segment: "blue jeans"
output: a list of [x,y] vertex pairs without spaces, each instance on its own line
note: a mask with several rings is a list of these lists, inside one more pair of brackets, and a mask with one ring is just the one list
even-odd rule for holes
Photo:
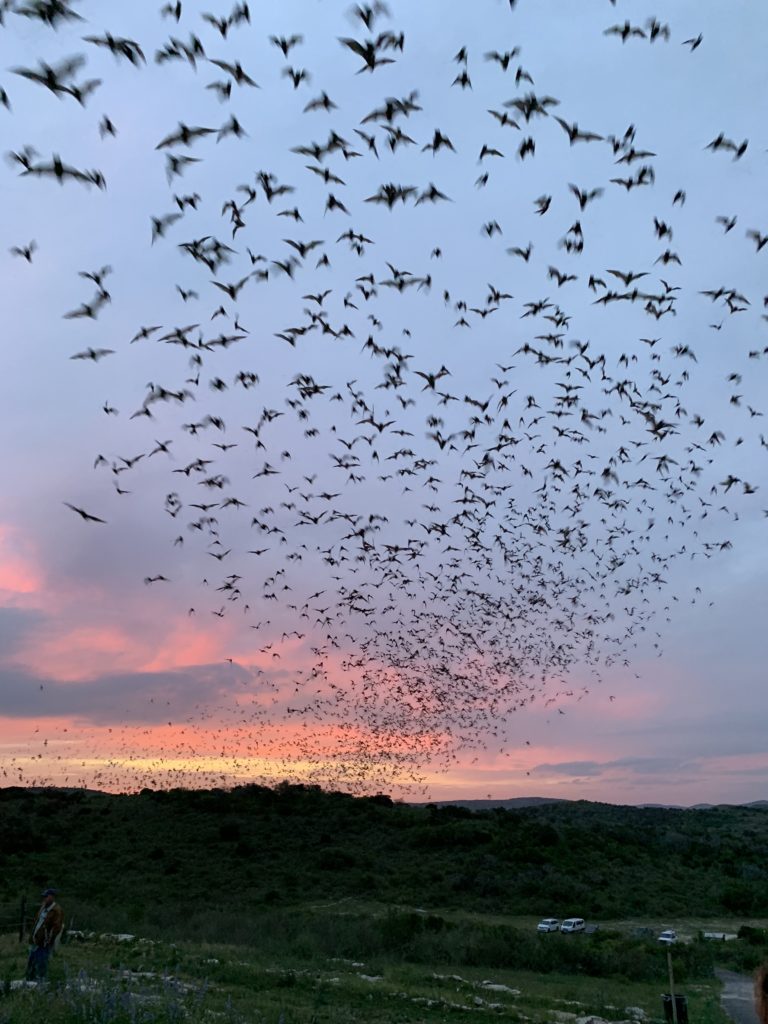
[[41,947],[33,946],[30,950],[26,971],[26,980],[44,980],[47,974],[48,962],[52,951],[50,947]]

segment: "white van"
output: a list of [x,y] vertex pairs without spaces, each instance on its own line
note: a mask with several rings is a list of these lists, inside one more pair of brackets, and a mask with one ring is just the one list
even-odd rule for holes
[[544,918],[537,924],[537,932],[548,933],[558,931],[560,926],[559,919],[551,918]]
[[563,920],[560,926],[560,931],[563,933],[573,933],[585,931],[585,920],[577,917]]

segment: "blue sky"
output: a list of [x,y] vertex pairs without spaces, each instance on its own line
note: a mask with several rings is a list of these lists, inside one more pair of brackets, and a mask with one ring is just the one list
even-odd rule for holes
[[[0,737],[8,779],[122,786],[295,777],[346,787],[449,796],[563,795],[633,803],[754,800],[765,796],[765,531],[766,259],[765,133],[758,98],[767,93],[763,46],[768,14],[753,3],[658,3],[547,0],[461,4],[389,2],[369,34],[345,3],[299,0],[256,8],[224,37],[201,17],[207,5],[185,2],[179,25],[151,3],[97,5],[73,3],[82,18],[55,29],[11,12],[0,35],[0,80],[12,109],[0,109],[6,152],[35,146],[37,166],[52,158],[104,173],[106,190],[27,174],[10,158],[1,169],[6,324],[1,381],[8,485],[0,497]],[[83,106],[16,73],[78,54],[88,61],[67,84],[102,79]],[[406,39],[370,74],[342,40],[389,32]],[[220,130],[234,113],[248,135],[157,149],[180,122]],[[82,39],[105,31],[139,42],[147,59],[137,67]],[[384,120],[363,120],[392,96],[421,107],[391,122],[411,139],[391,147]],[[179,244],[214,237],[233,249],[214,273],[185,254]],[[95,318],[64,318],[98,290],[81,272],[105,267],[108,297]],[[207,85],[232,76],[211,60],[239,61],[260,88],[235,85],[225,103]],[[206,57],[157,63],[156,52],[195,33]],[[391,209],[367,200],[389,182],[417,190]],[[152,243],[152,220],[176,212],[182,195],[201,198]],[[530,94],[558,100],[529,121],[510,104]],[[269,202],[256,178],[264,170],[295,190]],[[318,161],[295,149],[325,143],[333,129],[347,142]],[[321,242],[284,273],[277,264],[298,253],[285,240]],[[199,159],[168,181],[166,152]],[[603,139],[571,144],[557,117]],[[628,20],[647,34],[626,41],[605,31]],[[618,183],[646,166],[653,183],[627,189]],[[332,112],[303,110],[324,91],[338,104]],[[269,36],[303,36],[285,59]],[[190,323],[187,348],[157,340]],[[455,148],[424,152],[438,128]],[[484,55],[519,48],[506,70]],[[415,203],[433,183],[450,201]],[[471,88],[456,85],[464,46]],[[261,269],[231,300],[222,289]],[[747,151],[706,147],[721,134]],[[582,210],[571,186],[598,191]],[[358,254],[341,236],[350,229],[365,239]],[[294,90],[285,65],[311,74]],[[519,127],[501,126],[489,110],[514,115]],[[113,350],[98,361],[71,356],[98,348]],[[31,262],[9,251],[36,241]],[[670,32],[650,42],[653,17]],[[536,141],[533,156],[518,155],[524,138]],[[66,502],[107,522],[85,522]],[[326,210],[330,192],[350,211]],[[231,201],[245,225],[232,232]],[[99,136],[105,114],[118,134]],[[303,223],[277,214],[299,207]],[[161,329],[132,343],[143,325]]]

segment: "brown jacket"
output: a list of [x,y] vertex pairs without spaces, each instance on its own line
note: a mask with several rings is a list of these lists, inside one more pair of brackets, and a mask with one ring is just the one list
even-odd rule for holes
[[63,909],[56,903],[52,903],[41,922],[41,912],[39,912],[33,924],[30,939],[33,945],[43,948],[52,948],[56,940],[63,929],[64,921]]

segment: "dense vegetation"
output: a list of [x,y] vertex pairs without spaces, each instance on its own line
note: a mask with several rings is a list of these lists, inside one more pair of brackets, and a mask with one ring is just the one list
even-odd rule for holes
[[99,907],[109,907],[114,929],[139,930],[183,903],[187,915],[272,909],[348,897],[377,903],[512,915],[580,915],[597,919],[644,917],[768,915],[768,868],[762,855],[768,839],[768,809],[761,807],[722,807],[690,810],[622,807],[584,802],[556,802],[515,809],[472,811],[459,807],[417,807],[395,803],[386,797],[357,798],[312,787],[281,785],[273,789],[255,786],[213,791],[177,790],[115,795],[80,791],[0,789],[0,904],[11,905],[25,892],[34,900],[41,885],[55,884],[65,892],[68,912],[78,906],[87,918]]

